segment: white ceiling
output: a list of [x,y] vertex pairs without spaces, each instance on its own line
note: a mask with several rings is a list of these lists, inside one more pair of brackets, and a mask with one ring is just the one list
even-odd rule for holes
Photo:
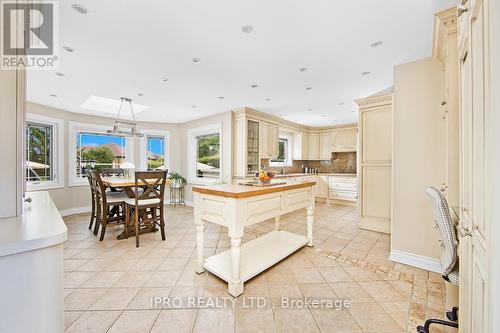
[[[76,52],[69,53],[61,49],[59,70],[64,76],[57,76],[54,71],[31,71],[28,75],[28,97],[30,101],[74,112],[111,116],[107,113],[83,109],[80,105],[92,95],[108,98],[131,97],[135,103],[150,107],[137,116],[137,120],[179,123],[246,106],[306,125],[321,126],[357,122],[357,109],[353,100],[375,93],[392,85],[393,66],[431,55],[434,12],[454,6],[456,0],[357,0],[345,1],[323,0],[262,0],[246,1],[224,0],[201,1],[191,0],[174,1],[134,0],[74,0],[89,10],[87,15],[78,14],[71,7],[72,1],[60,1],[60,46],[71,46]],[[246,24],[253,25],[253,33],[246,34],[240,30]],[[383,47],[369,47],[375,41],[384,41]],[[193,63],[191,58],[201,58],[200,63]],[[360,74],[370,70],[369,76]]]

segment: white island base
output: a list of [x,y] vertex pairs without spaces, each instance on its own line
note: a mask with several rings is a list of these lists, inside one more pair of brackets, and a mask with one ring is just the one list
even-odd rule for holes
[[[196,238],[197,242],[197,265],[196,272],[201,273],[206,270],[228,282],[228,293],[236,298],[244,292],[244,282],[264,271],[296,251],[305,245],[312,246],[312,238],[314,203],[313,187],[314,182],[293,182],[283,185],[278,185],[271,188],[259,189],[238,185],[221,185],[206,187],[198,187],[192,188],[195,194],[194,217],[197,228]],[[211,222],[228,228],[228,233],[231,239],[231,249],[205,259],[203,254],[204,244],[204,235],[206,222]],[[307,236],[280,230],[280,216],[293,211],[305,208],[307,212]],[[244,231],[244,227],[270,219],[275,218],[275,230],[242,245],[241,241]]]

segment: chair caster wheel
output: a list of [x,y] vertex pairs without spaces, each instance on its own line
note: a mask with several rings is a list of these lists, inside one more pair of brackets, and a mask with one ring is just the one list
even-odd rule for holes
[[417,326],[417,333],[430,333],[422,326]]

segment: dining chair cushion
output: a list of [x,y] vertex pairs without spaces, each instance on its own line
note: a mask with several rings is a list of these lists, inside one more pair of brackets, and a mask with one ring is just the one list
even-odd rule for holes
[[[138,201],[138,205],[141,206],[153,205],[160,204],[160,199],[158,198],[152,198],[150,199],[142,199]],[[135,206],[135,198],[130,198],[124,201],[128,205]]]
[[108,203],[111,203],[124,202],[130,198],[124,193],[120,192],[106,192],[106,199]]

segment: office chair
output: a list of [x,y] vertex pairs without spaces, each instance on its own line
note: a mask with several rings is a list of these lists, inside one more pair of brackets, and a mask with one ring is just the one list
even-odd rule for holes
[[[443,270],[442,277],[447,281],[455,285],[459,286],[459,271],[457,249],[457,239],[456,230],[451,217],[448,204],[445,198],[441,192],[432,187],[427,187],[425,192],[430,200],[432,205],[435,224],[435,228],[438,228],[441,237],[440,241],[441,251],[441,265]],[[427,319],[423,326],[417,326],[417,333],[429,333],[429,328],[431,324],[443,325],[458,328],[458,307],[453,307],[451,311],[446,311],[446,316],[450,321],[435,319]]]

